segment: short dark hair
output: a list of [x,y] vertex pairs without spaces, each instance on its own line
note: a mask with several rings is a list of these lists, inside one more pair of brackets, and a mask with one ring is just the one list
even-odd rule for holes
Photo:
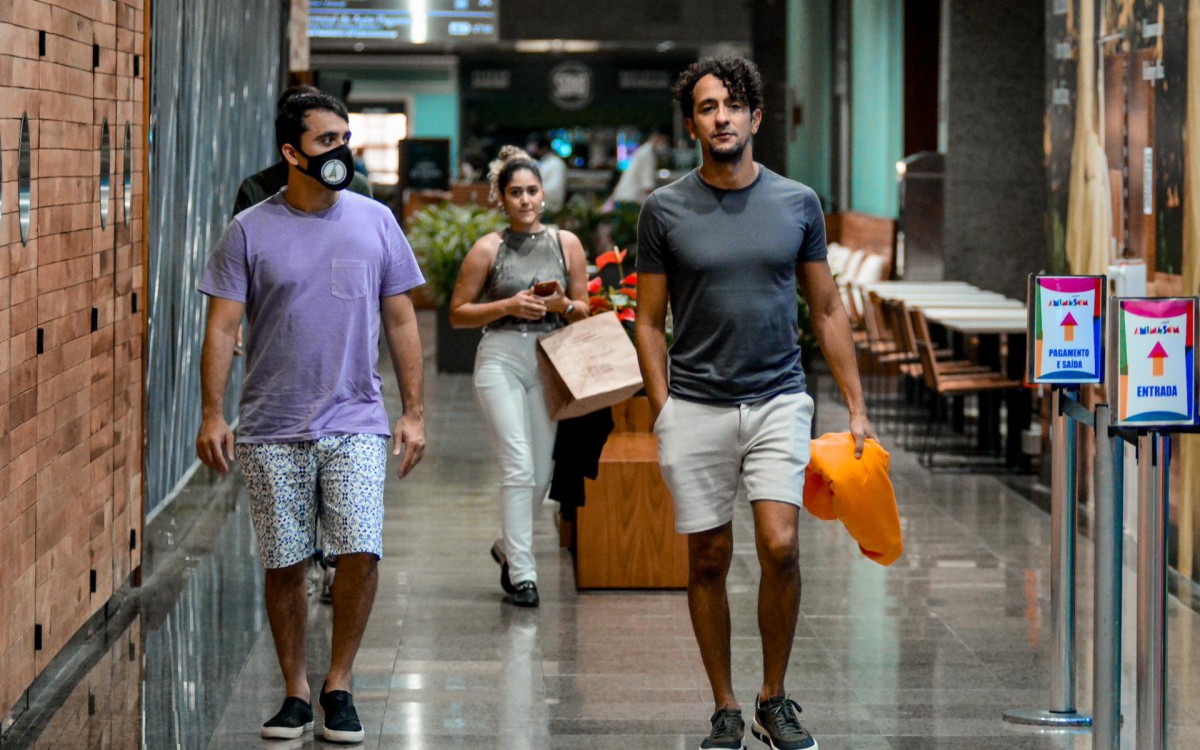
[[276,105],[276,115],[280,112],[287,100],[294,96],[302,94],[321,94],[320,90],[314,86],[303,84],[291,86],[284,90],[278,99]]
[[349,118],[345,105],[338,98],[319,92],[314,93],[302,92],[282,99],[275,121],[275,134],[277,150],[281,150],[284,144],[290,144],[298,148],[301,136],[307,130],[303,120],[308,112],[314,110],[328,111],[348,122]]
[[712,75],[720,79],[733,97],[737,100],[744,101],[752,110],[761,110],[763,106],[762,80],[756,65],[751,61],[741,57],[728,56],[719,58],[706,58],[692,64],[680,74],[673,88],[673,94],[684,118],[692,118],[694,114],[694,89],[699,80],[708,75]]

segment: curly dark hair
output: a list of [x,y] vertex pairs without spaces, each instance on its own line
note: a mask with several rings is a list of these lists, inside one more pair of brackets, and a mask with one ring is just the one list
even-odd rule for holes
[[684,118],[694,117],[694,89],[699,80],[710,74],[720,79],[734,98],[745,102],[752,110],[761,110],[763,106],[762,80],[756,65],[748,59],[734,56],[727,56],[719,58],[706,58],[692,64],[680,74],[673,88],[673,94]]

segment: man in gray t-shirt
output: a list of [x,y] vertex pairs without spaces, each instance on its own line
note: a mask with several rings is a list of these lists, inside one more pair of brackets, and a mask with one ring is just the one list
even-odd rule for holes
[[[867,418],[849,323],[826,259],[825,232],[820,203],[811,189],[754,163],[750,139],[761,123],[762,83],[753,64],[739,57],[701,60],[682,73],[674,90],[691,136],[701,144],[702,167],[651,194],[643,206],[638,227],[638,288],[637,349],[652,410],[663,475],[674,500],[677,531],[689,535],[689,609],[715,703],[711,732],[700,748],[741,748],[745,725],[732,685],[730,658],[730,619],[725,580],[732,558],[732,518],[739,487],[745,486],[752,508],[760,566],[759,621],[763,644],[764,677],[755,704],[752,733],[777,750],[815,750],[817,744],[798,721],[799,706],[785,696],[784,679],[797,623],[800,595],[797,530],[814,404],[806,392],[797,339],[797,281],[811,310],[817,339],[848,404],[857,457],[873,430]],[[665,323],[668,300],[674,321],[674,343],[667,354]]]

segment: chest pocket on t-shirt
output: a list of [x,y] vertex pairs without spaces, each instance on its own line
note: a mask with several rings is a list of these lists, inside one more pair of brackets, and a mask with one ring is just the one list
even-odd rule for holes
[[332,293],[335,298],[349,300],[358,299],[366,296],[368,291],[368,270],[366,261],[343,259],[333,259],[331,269]]

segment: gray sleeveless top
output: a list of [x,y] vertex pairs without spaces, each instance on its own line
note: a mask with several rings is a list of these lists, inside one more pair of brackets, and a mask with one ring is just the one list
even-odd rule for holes
[[[502,234],[496,258],[485,283],[483,297],[485,302],[509,298],[538,282],[558,280],[565,291],[568,287],[568,278],[564,256],[558,237],[558,230],[547,227],[535,233],[516,232],[507,228]],[[487,325],[484,330],[550,331],[563,325],[562,316],[551,312],[540,320],[535,321],[506,316]]]

